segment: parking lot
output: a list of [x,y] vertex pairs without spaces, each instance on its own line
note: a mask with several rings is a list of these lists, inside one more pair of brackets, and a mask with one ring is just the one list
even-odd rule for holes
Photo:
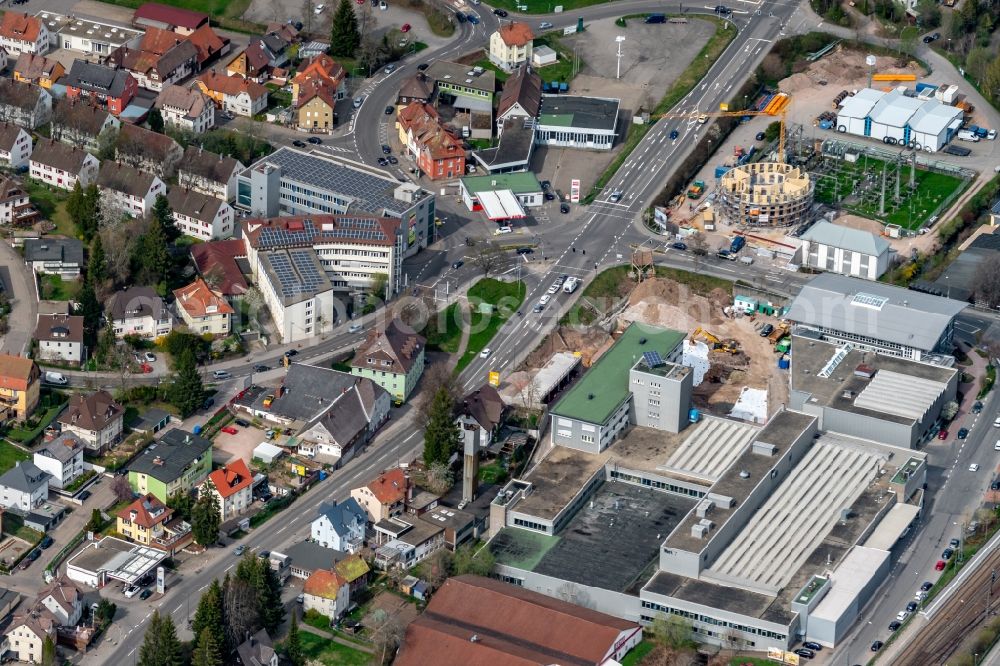
[[222,431],[215,437],[213,451],[213,463],[227,463],[236,459],[241,459],[249,462],[253,456],[253,449],[266,439],[264,431],[251,426],[243,427],[233,422],[226,427],[234,428],[237,432],[233,434]]

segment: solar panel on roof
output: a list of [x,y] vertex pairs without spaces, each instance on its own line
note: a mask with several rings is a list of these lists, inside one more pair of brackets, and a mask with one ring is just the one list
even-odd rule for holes
[[665,362],[657,351],[648,351],[643,353],[643,357],[645,362],[648,367],[653,368],[658,367],[665,364]]

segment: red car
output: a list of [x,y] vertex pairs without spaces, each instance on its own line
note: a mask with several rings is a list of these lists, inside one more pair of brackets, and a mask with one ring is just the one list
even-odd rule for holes
[[233,435],[238,434],[238,429],[232,426],[227,426],[222,428],[222,432]]
[[147,363],[143,363],[140,367],[141,371],[145,374],[152,373],[153,371],[153,367]]
[[938,560],[934,568],[938,571],[943,571],[946,566],[946,562],[943,560]]
[[405,23],[401,26],[400,30],[402,33],[406,33],[410,31],[411,27],[409,23]]
[[939,440],[946,440],[948,436],[948,431],[944,429],[943,429],[939,431],[938,436],[937,436]]

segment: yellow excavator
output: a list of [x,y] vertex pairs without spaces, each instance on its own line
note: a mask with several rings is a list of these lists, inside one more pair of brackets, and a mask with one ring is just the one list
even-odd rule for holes
[[739,353],[740,350],[737,341],[733,340],[724,341],[713,334],[699,327],[692,332],[690,337],[690,341],[693,345],[700,337],[710,344],[712,351],[734,354]]

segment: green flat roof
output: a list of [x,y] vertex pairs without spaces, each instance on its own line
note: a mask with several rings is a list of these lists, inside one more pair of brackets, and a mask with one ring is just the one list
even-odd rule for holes
[[629,395],[629,372],[634,363],[641,358],[643,352],[655,351],[664,356],[674,349],[684,338],[684,333],[668,329],[632,323],[618,340],[560,400],[549,412],[553,414],[597,424],[604,423],[614,411]]
[[541,185],[533,173],[527,172],[510,173],[480,176],[465,177],[461,180],[469,194],[475,194],[482,191],[509,190],[516,194],[542,192]]
[[541,114],[539,118],[539,123],[544,125],[553,126],[569,127],[573,125],[574,116],[571,114]]

